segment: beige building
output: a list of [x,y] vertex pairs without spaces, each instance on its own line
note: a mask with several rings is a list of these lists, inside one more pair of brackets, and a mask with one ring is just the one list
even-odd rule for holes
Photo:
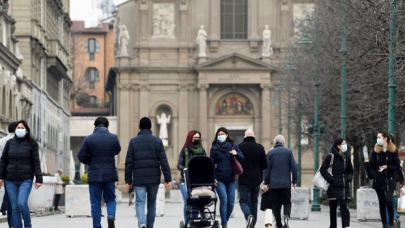
[[[162,137],[160,130],[165,128],[158,124],[158,119],[165,115],[171,119],[166,126],[168,131],[166,151],[174,175],[178,178],[177,163],[179,152],[184,143],[188,131],[195,129],[201,131],[203,144],[208,151],[218,128],[224,126],[230,130],[230,134],[238,143],[242,141],[245,129],[253,129],[259,142],[268,150],[272,147],[274,137],[278,132],[278,108],[270,103],[276,94],[276,88],[283,69],[282,64],[287,42],[293,37],[296,30],[293,23],[304,16],[304,10],[313,6],[312,1],[294,0],[130,0],[118,6],[116,25],[116,39],[119,47],[117,52],[114,71],[110,75],[106,90],[111,93],[116,107],[118,133],[123,150],[119,157],[119,176],[123,177],[126,149],[130,139],[137,135],[139,119],[146,115],[153,120],[152,130],[156,136]],[[308,172],[313,174],[313,167],[308,163]]]
[[21,102],[21,107],[27,114],[21,118],[26,119],[31,129],[33,137],[38,141],[40,146],[42,172],[53,174],[57,168],[63,168],[67,174],[70,158],[69,120],[70,114],[70,90],[72,82],[70,75],[69,53],[70,47],[70,31],[71,21],[69,15],[70,0],[13,0],[9,1],[10,7],[9,11],[18,22],[15,29],[14,35],[19,41],[19,49],[24,58],[21,67],[24,73],[23,81],[27,84],[21,92],[24,98]]

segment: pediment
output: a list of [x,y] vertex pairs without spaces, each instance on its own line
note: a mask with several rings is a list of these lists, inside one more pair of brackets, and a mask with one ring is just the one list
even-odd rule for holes
[[224,70],[261,70],[259,71],[267,70],[269,71],[273,68],[269,64],[265,63],[260,60],[256,59],[237,53],[233,52],[219,57],[214,59],[210,59],[207,61],[196,66],[195,68],[197,71]]

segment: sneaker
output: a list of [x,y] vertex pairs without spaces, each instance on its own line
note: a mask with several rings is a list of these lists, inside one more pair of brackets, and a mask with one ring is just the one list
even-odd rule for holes
[[289,228],[289,216],[288,215],[284,215],[284,223],[283,228]]
[[1,214],[5,216],[6,214],[7,216],[7,212],[5,211],[1,211]]
[[114,217],[110,217],[109,215],[108,220],[108,228],[115,228],[115,221]]
[[254,216],[253,215],[249,215],[247,219],[246,228],[252,228],[253,226],[253,222]]

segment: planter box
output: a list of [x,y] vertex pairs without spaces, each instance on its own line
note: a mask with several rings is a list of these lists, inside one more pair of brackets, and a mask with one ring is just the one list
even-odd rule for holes
[[91,206],[90,201],[89,186],[87,185],[68,185],[65,189],[65,214],[67,217],[82,216],[86,216],[90,217],[91,215]]
[[33,183],[32,188],[28,201],[28,205],[31,211],[40,212],[38,211],[43,211],[47,208],[52,207],[55,192],[55,188],[57,181],[57,177],[45,176],[43,178],[43,182],[42,186],[38,189],[35,189],[35,184],[34,185]]

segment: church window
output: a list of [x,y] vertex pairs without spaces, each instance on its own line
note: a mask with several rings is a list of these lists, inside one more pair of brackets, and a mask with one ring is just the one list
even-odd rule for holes
[[247,39],[248,20],[247,15],[248,17],[248,0],[221,0],[221,39]]

